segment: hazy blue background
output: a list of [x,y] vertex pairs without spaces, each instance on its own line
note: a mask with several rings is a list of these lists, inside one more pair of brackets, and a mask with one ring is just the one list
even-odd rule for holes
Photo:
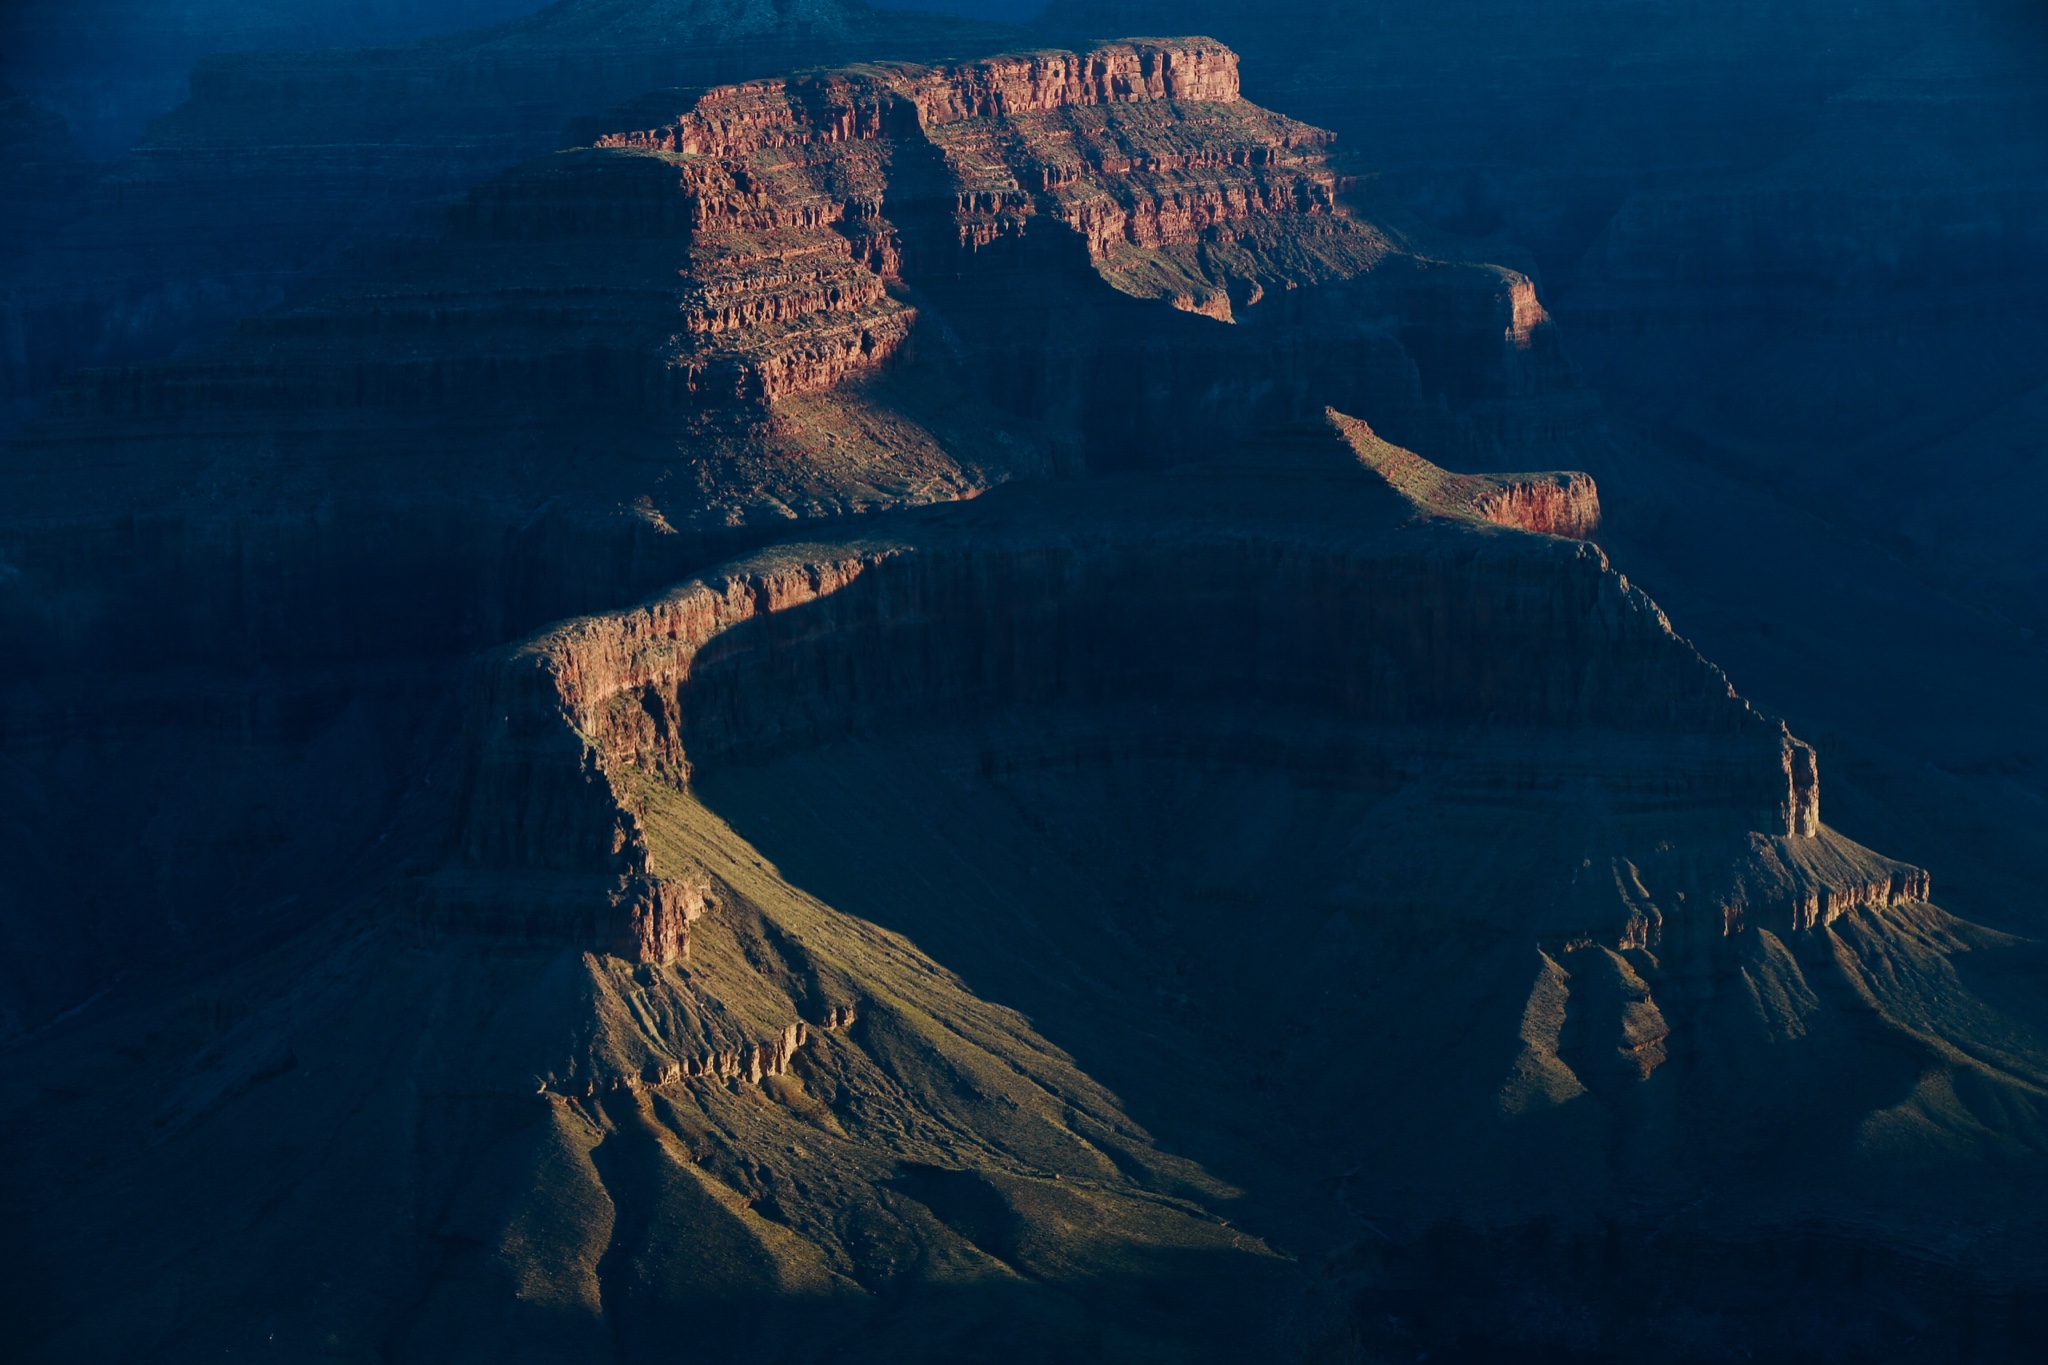
[[0,79],[63,114],[81,148],[96,156],[112,156],[136,144],[149,121],[185,99],[190,68],[198,58],[217,51],[362,46],[405,42],[501,20],[544,8],[545,0],[8,0],[0,6]]

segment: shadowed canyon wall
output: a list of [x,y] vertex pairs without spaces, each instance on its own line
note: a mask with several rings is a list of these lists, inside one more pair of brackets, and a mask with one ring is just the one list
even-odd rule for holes
[[19,0],[0,21],[0,75],[56,110],[95,157],[124,153],[139,141],[148,123],[185,100],[194,63],[215,53],[364,47],[405,42],[497,22],[542,8],[547,0],[434,0],[400,5],[387,0],[129,0]]

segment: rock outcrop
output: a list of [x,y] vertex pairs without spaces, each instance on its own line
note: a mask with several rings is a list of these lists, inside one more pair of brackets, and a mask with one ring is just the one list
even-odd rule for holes
[[1430,514],[1480,521],[1538,533],[1588,540],[1599,525],[1599,503],[1596,485],[1588,475],[1577,471],[1516,475],[1453,475],[1414,453],[1382,441],[1365,422],[1331,411],[1331,420],[1365,463],[1401,493]]

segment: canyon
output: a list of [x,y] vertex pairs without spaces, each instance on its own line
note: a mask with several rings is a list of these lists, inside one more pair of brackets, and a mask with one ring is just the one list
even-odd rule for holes
[[[49,360],[0,463],[0,857],[0,1124],[3,1294],[25,1359],[656,1360],[688,1348],[772,1359],[2025,1359],[2047,1332],[2048,962],[2023,895],[2025,803],[1983,835],[1932,837],[1916,815],[1959,790],[1906,760],[2000,707],[1866,741],[1901,698],[1869,677],[1987,657],[1943,597],[1841,612],[1862,543],[1746,500],[1743,470],[1642,434],[1622,374],[1687,352],[1602,357],[1674,227],[1646,190],[1602,229],[1606,266],[1565,270],[1539,210],[1508,243],[1430,199],[1457,157],[1415,143],[1410,175],[1361,173],[1397,139],[1232,35],[1131,38],[1022,50],[985,25],[836,4],[765,7],[571,0],[525,19],[400,49],[212,58],[126,170],[87,170],[28,101],[0,105],[43,204],[121,192],[198,214],[176,233],[245,273],[136,343]],[[1830,655],[1830,671],[1752,670],[1837,727],[1820,736],[1748,698],[1633,578],[1636,556],[1718,637]],[[24,266],[61,295],[118,239],[22,222],[82,267]],[[1055,8],[1046,23],[1145,31],[1149,10]],[[175,292],[214,267],[166,255],[132,277]],[[1565,351],[1583,324],[1590,371],[1622,397],[1615,417]],[[1790,644],[1729,629],[1760,599]],[[2016,789],[1968,779],[1965,816]],[[1978,681],[2018,690],[2021,650]],[[1842,83],[1895,53],[1841,54]],[[1887,634],[1887,611],[1952,633]]]

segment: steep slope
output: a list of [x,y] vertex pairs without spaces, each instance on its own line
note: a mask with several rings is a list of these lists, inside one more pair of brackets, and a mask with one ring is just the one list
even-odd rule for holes
[[[766,1360],[1102,1357],[1137,1339],[1201,1360],[1254,1351],[1290,1271],[1271,1251],[1206,1211],[1235,1193],[1187,1161],[1159,1153],[1113,1098],[1014,1012],[977,999],[911,943],[795,890],[716,817],[672,793],[648,813],[653,865],[682,875],[715,868],[717,894],[683,961],[643,967],[577,949],[494,947],[407,932],[386,905],[347,919],[212,981],[200,997],[113,1016],[43,1059],[43,1098],[23,1109],[11,1087],[5,1145],[39,1175],[7,1182],[8,1219],[41,1249],[10,1241],[6,1282],[14,1348],[26,1360],[198,1360],[247,1353],[354,1360],[670,1360],[676,1340]],[[111,1293],[74,1273],[88,1259],[118,1277]],[[114,1173],[131,1195],[95,1193],[93,1172]]]

